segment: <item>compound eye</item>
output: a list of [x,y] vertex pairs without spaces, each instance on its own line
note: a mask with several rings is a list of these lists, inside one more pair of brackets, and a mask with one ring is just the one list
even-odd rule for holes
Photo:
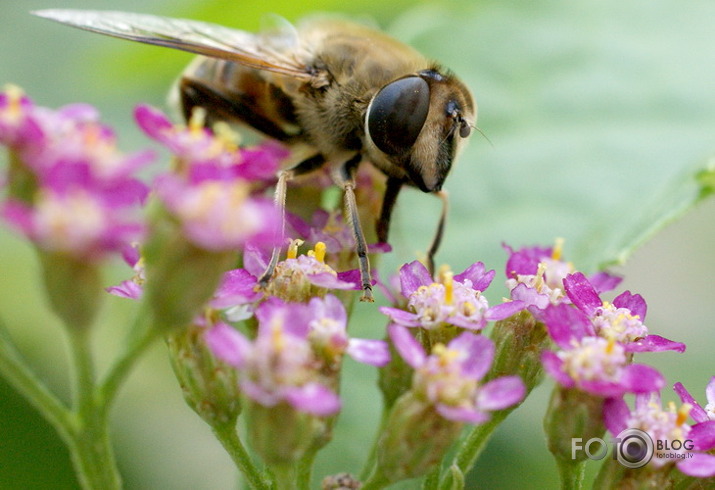
[[414,144],[426,120],[430,103],[430,91],[427,82],[418,76],[410,76],[390,83],[381,89],[374,97],[368,109],[367,120],[367,126],[370,137],[376,146],[386,154],[395,155],[407,152]]

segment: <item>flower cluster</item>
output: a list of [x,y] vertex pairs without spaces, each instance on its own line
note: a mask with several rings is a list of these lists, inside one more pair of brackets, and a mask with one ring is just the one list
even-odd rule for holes
[[[661,469],[674,464],[684,474],[700,478],[715,477],[715,455],[707,453],[715,448],[715,420],[710,419],[684,387],[679,382],[674,389],[681,395],[682,405],[677,409],[674,403],[669,403],[667,411],[662,408],[659,392],[636,395],[634,410],[630,410],[624,400],[620,398],[609,399],[604,406],[604,420],[607,428],[612,434],[617,435],[627,428],[635,428],[646,432],[657,445],[648,464],[655,469]],[[715,384],[712,379],[708,387],[708,402],[713,401],[712,389]],[[690,414],[696,422],[693,426],[686,423]]]
[[514,298],[518,298],[527,303],[532,314],[545,324],[549,334],[560,350],[543,352],[542,358],[544,369],[565,388],[575,388],[599,397],[617,397],[627,393],[646,393],[662,389],[664,382],[662,375],[652,367],[631,362],[633,353],[671,350],[683,352],[686,345],[655,335],[650,335],[645,324],[646,303],[640,295],[626,291],[617,296],[611,303],[601,300],[599,293],[613,289],[620,283],[620,278],[601,272],[588,279],[583,273],[574,271],[573,266],[561,260],[561,245],[554,248],[529,247],[516,251],[506,246],[510,254],[507,264],[507,283]]
[[258,331],[255,339],[251,340],[225,323],[218,323],[206,332],[207,343],[217,356],[240,371],[241,375],[240,385],[245,394],[256,402],[265,406],[273,406],[282,402],[290,404],[297,410],[320,416],[331,415],[339,410],[340,402],[334,390],[335,379],[323,376],[326,371],[332,372],[346,353],[360,362],[378,366],[386,364],[389,360],[389,353],[385,342],[363,339],[350,339],[347,335],[347,315],[341,302],[335,296],[329,295],[322,299],[314,298],[307,304],[285,302],[276,298],[268,299],[257,308],[255,314],[258,321]]
[[[386,413],[362,480],[335,478],[372,488],[423,475],[433,467],[432,486],[456,489],[493,430],[548,374],[557,381],[544,421],[549,448],[558,460],[563,478],[576,471],[586,457],[576,460],[569,440],[599,437],[607,427],[615,436],[630,427],[647,432],[653,440],[691,441],[668,454],[655,452],[648,475],[670,472],[674,464],[685,475],[702,478],[715,477],[715,376],[708,383],[704,408],[679,382],[674,386],[683,406],[662,408],[659,394],[666,380],[655,368],[632,362],[636,353],[685,350],[685,345],[650,333],[645,323],[647,306],[642,296],[626,291],[605,302],[600,295],[616,289],[622,279],[603,271],[588,277],[562,258],[562,246],[507,249],[506,278],[511,298],[491,305],[485,294],[496,273],[477,261],[456,275],[446,265],[435,273],[416,260],[402,266],[391,290],[376,280],[391,305],[378,308],[387,318],[384,340],[354,338],[347,333],[356,290],[362,290],[360,271],[348,268],[355,263],[355,232],[338,211],[314,210],[315,197],[285,210],[286,223],[281,223],[281,209],[265,196],[287,151],[274,143],[240,149],[237,135],[221,123],[207,129],[205,111],[197,108],[187,126],[172,123],[160,110],[141,104],[134,117],[142,132],[172,153],[172,167],[153,178],[151,189],[134,175],[153,160],[153,152],[119,153],[113,131],[100,123],[95,109],[79,104],[53,111],[38,107],[15,86],[0,92],[0,142],[10,150],[2,217],[37,245],[53,310],[83,338],[98,310],[98,261],[112,251],[121,253],[134,272],[132,278],[106,290],[116,296],[143,301],[148,307],[146,328],[131,332],[127,352],[108,373],[104,386],[95,386],[86,357],[80,364],[81,409],[104,411],[129,365],[154,337],[166,337],[173,367],[187,403],[209,424],[255,487],[290,488],[296,475],[307,488],[308,463],[330,439],[342,403],[339,395],[344,357],[378,368]],[[385,183],[371,169],[357,173],[360,214],[376,215],[377,190]],[[252,450],[268,468],[259,471],[243,450],[235,424],[243,419]],[[320,196],[330,183],[326,169],[305,179]],[[450,465],[445,459],[467,424],[471,425]],[[288,233],[285,258],[278,253],[283,229]],[[389,252],[390,244],[372,244],[369,253]],[[631,410],[622,396],[635,393],[635,407]],[[151,195],[144,219],[135,213]],[[13,351],[0,344],[0,356]],[[565,479],[564,486],[579,486]]]
[[250,240],[259,243],[272,243],[278,226],[278,217],[270,200],[252,196],[252,184],[274,175],[277,170],[280,159],[286,155],[285,151],[272,145],[259,149],[239,151],[232,133],[227,129],[215,134],[203,126],[202,114],[199,110],[188,127],[172,124],[166,116],[156,109],[141,104],[135,111],[136,121],[145,134],[165,146],[175,157],[175,165],[171,172],[157,177],[154,183],[154,191],[165,207],[180,224],[187,239],[202,249],[218,251],[236,249]]
[[153,154],[148,151],[126,155],[117,150],[113,131],[100,123],[97,111],[88,105],[76,104],[54,111],[37,106],[16,87],[10,86],[0,93],[0,142],[9,148],[11,165],[7,181],[10,195],[2,207],[3,218],[12,226],[24,234],[42,250],[93,262],[111,252],[121,251],[132,242],[141,238],[144,227],[135,210],[142,205],[148,193],[148,187],[133,175],[153,160]]
[[429,330],[436,330],[445,325],[450,325],[476,331],[482,330],[489,321],[497,321],[508,317],[524,308],[524,303],[517,300],[490,307],[482,293],[491,283],[495,274],[493,270],[487,272],[483,263],[477,262],[458,275],[453,275],[451,271],[444,269],[440,272],[438,279],[434,280],[425,266],[418,261],[414,261],[400,268],[401,293],[407,300],[407,311],[393,307],[381,307],[380,311],[388,316],[395,323],[409,327],[419,327]]

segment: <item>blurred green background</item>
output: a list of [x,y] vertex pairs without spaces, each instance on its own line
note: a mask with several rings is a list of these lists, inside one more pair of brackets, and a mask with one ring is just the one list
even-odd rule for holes
[[[120,133],[120,147],[127,150],[150,146],[132,125],[131,110],[138,101],[163,106],[167,88],[191,57],[187,54],[124,42],[66,28],[28,15],[29,10],[43,8],[107,8],[205,20],[253,31],[259,28],[261,15],[272,11],[292,21],[307,13],[324,10],[372,19],[389,32],[453,69],[472,88],[480,107],[478,124],[494,145],[476,135],[448,181],[452,207],[444,247],[437,259],[458,271],[479,259],[502,274],[505,255],[500,245],[551,244],[557,236],[566,238],[566,256],[586,271],[616,256],[623,246],[653,225],[660,214],[691,198],[695,188],[682,179],[715,156],[715,3],[710,0],[680,2],[659,0],[509,1],[378,2],[374,0],[297,2],[285,0],[249,2],[139,0],[96,1],[0,0],[0,84],[11,82],[22,86],[39,104],[54,107],[77,101],[93,103]],[[703,402],[706,381],[715,373],[715,303],[713,299],[715,206],[711,198],[635,252],[625,266],[613,269],[627,276],[622,288],[641,293],[649,303],[648,325],[652,332],[689,344],[686,354],[641,355],[639,360],[659,367],[671,384],[680,380]],[[230,461],[199,419],[185,406],[169,368],[164,347],[158,344],[137,366],[114,409],[113,430],[122,472],[128,489],[209,489],[234,487],[238,478]],[[18,345],[50,387],[66,396],[67,375],[63,338],[58,322],[49,314],[37,282],[39,268],[30,248],[4,227],[0,231],[0,311]],[[0,489],[76,488],[66,452],[49,427],[0,380]],[[556,471],[541,435],[541,420],[552,383],[548,380],[498,431],[470,477],[469,488],[543,488],[557,485]],[[345,408],[333,442],[319,457],[316,475],[358,470],[378,416],[379,398],[373,370],[348,362],[344,390]],[[394,221],[394,252],[381,263],[383,275],[422,251],[437,219],[438,201],[416,191],[402,194]],[[107,365],[135,309],[129,302],[111,298],[106,303],[96,338],[100,367]],[[380,337],[385,322],[373,305],[359,305],[354,335]],[[128,272],[119,263],[106,274],[107,285],[121,281]],[[505,292],[499,278],[487,297],[496,302]]]

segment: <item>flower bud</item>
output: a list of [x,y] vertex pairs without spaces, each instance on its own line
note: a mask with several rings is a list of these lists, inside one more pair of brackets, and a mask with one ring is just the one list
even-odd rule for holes
[[437,413],[433,405],[419,400],[412,392],[408,392],[397,400],[391,412],[380,441],[378,452],[378,461],[379,471],[391,482],[417,477],[426,473],[440,461],[450,446],[459,435],[463,424],[446,418]]
[[252,447],[261,457],[267,465],[290,465],[299,460],[307,451],[313,447],[316,441],[323,439],[323,434],[327,431],[326,419],[309,413],[297,410],[288,403],[282,402],[272,406],[265,406],[246,398],[245,413],[247,418],[248,438],[251,442]]
[[207,346],[203,334],[205,329],[194,325],[187,329],[181,329],[167,339],[172,366],[180,385],[187,404],[204,420],[212,426],[234,424],[240,412],[240,393],[237,380],[237,371],[215,357]]
[[145,296],[152,308],[157,326],[164,329],[185,326],[191,322],[194,317],[212,296],[219,284],[223,273],[230,268],[237,255],[231,251],[214,251],[200,248],[186,239],[177,223],[156,203],[152,213],[152,223],[149,238],[143,249],[143,256],[145,260],[147,281],[145,285]]
[[525,384],[528,393],[542,382],[544,375],[541,359],[541,352],[550,345],[550,339],[543,324],[536,321],[528,311],[524,311],[503,320],[496,322],[491,336],[496,348],[493,365],[485,380],[489,380],[508,375],[519,375]]
[[578,451],[573,455],[572,438],[580,438],[584,441],[602,436],[605,429],[602,420],[602,415],[604,399],[579,390],[566,388],[558,385],[554,387],[544,420],[544,429],[547,439],[548,448],[557,460],[577,463],[587,460],[587,455],[585,451]]
[[65,254],[40,251],[39,255],[42,265],[44,282],[52,310],[59,316],[67,327],[78,329],[88,328],[94,320],[99,309],[104,294],[101,285],[101,275],[98,265],[91,261],[81,260]]

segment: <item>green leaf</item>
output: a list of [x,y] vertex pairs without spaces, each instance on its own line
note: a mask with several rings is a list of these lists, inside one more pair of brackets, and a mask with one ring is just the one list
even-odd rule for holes
[[[471,87],[480,108],[479,126],[493,143],[493,147],[476,133],[445,184],[453,200],[443,248],[437,259],[460,270],[476,260],[484,260],[489,267],[501,268],[506,256],[499,245],[551,244],[558,236],[566,239],[566,257],[582,270],[623,262],[637,246],[713,191],[713,174],[702,171],[705,161],[715,150],[715,94],[711,83],[715,74],[715,60],[701,55],[715,40],[711,24],[715,9],[711,2],[698,1],[683,9],[674,4],[635,2],[572,2],[553,0],[528,5],[516,2],[485,2],[470,8],[449,4],[420,6],[407,13],[394,25],[394,32],[454,70]],[[397,209],[396,253],[404,253],[397,264],[427,245],[427,238],[414,243],[415,237],[430,237],[439,207],[436,201],[415,191],[402,196]]]

